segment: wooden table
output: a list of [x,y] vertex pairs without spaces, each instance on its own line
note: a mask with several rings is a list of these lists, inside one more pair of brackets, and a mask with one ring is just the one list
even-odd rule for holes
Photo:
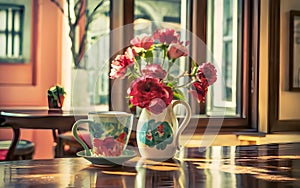
[[60,111],[38,110],[8,110],[0,112],[0,117],[4,118],[5,122],[0,125],[2,126],[11,127],[14,132],[14,138],[11,146],[8,152],[8,160],[12,160],[14,150],[19,139],[20,133],[20,128],[31,129],[49,129],[53,130],[54,141],[58,144],[56,148],[56,157],[61,157],[63,147],[60,144],[60,138],[56,136],[56,129],[59,135],[60,134],[67,131],[70,131],[74,122],[79,119],[87,118],[87,112],[75,113],[71,111]]
[[217,188],[246,187],[255,188],[300,187],[300,143],[294,143],[290,144],[276,144],[257,146],[223,147],[193,148],[184,148],[177,159],[164,162],[142,161],[138,156],[124,163],[123,166],[107,167],[94,166],[89,162],[83,158],[58,158],[51,160],[37,160],[0,162],[0,187],[108,187],[200,187]]

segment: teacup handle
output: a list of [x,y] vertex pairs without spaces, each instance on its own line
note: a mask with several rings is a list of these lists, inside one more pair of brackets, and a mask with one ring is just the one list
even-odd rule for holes
[[179,126],[176,133],[175,138],[175,142],[177,150],[181,149],[180,148],[179,143],[179,137],[183,131],[187,126],[191,118],[191,109],[189,105],[189,104],[184,101],[179,100],[175,100],[177,101],[173,102],[173,110],[176,105],[181,104],[186,108],[186,115],[184,119],[180,125]]
[[82,119],[77,121],[73,124],[72,129],[72,133],[76,141],[77,141],[81,144],[85,151],[85,155],[87,156],[91,156],[91,154],[90,150],[83,140],[80,138],[77,132],[77,129],[80,124],[87,123],[93,123],[93,121],[91,120],[86,119]]

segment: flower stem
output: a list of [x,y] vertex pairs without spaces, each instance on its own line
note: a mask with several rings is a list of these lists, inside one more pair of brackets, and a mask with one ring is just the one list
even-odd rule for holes
[[175,77],[175,79],[178,79],[185,76],[190,76],[190,73],[189,75],[187,71],[186,71],[181,74]]
[[167,61],[170,63],[168,63],[168,67],[167,72],[170,72],[171,67],[174,65],[176,59],[172,59],[171,61]]
[[162,67],[163,68],[165,62],[166,56],[166,48],[163,44],[162,48],[163,46],[163,60],[161,68]]
[[195,80],[192,81],[182,85],[174,87],[176,88],[176,89],[184,87],[189,87],[190,86],[195,82],[197,81]]

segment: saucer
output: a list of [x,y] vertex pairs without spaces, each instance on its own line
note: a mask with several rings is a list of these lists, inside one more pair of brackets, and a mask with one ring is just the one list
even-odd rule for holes
[[94,165],[105,165],[109,166],[116,165],[122,165],[122,163],[129,160],[133,158],[137,155],[135,151],[131,150],[125,149],[122,154],[121,156],[114,156],[108,157],[102,156],[104,157],[98,156],[86,156],[85,154],[85,150],[80,151],[76,153],[78,155],[76,156],[82,157],[89,161]]

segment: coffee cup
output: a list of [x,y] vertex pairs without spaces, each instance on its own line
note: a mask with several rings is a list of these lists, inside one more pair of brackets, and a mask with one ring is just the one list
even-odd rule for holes
[[[105,111],[101,112],[88,112],[88,119],[82,119],[78,120],[73,124],[72,131],[74,138],[81,144],[85,151],[85,156],[94,156],[105,157],[120,156],[126,148],[131,133],[133,121],[133,115],[125,112],[113,111]],[[91,143],[91,148],[88,147],[78,134],[78,127],[82,124],[88,123],[88,131],[90,135]]]

